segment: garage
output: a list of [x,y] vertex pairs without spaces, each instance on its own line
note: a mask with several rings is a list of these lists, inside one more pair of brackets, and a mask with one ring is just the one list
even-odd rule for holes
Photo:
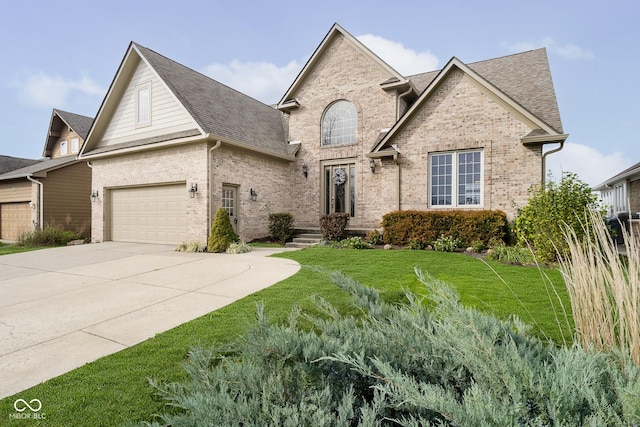
[[110,191],[110,236],[112,241],[168,244],[178,244],[186,241],[186,184],[177,184],[114,189]]
[[0,204],[0,239],[13,240],[18,240],[20,235],[31,230],[31,210],[28,202],[24,202],[20,203],[6,203]]

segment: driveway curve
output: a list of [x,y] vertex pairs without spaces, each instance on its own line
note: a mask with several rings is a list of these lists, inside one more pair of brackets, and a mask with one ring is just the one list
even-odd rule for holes
[[295,261],[267,256],[288,249],[255,248],[253,252],[237,255],[175,252],[171,246],[108,242],[57,248],[0,256],[0,398],[14,394],[102,357],[137,344],[159,333],[216,310],[295,274],[301,268]]

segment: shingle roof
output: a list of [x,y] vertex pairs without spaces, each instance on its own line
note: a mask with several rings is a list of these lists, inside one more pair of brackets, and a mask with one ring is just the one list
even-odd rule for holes
[[28,159],[24,158],[11,157],[11,156],[0,155],[0,175],[8,172],[38,163],[43,160]]
[[60,157],[53,159],[47,159],[31,165],[17,169],[11,171],[0,175],[0,180],[5,180],[18,178],[22,178],[28,175],[36,175],[41,172],[45,172],[63,167],[68,164],[77,163],[78,161],[76,156],[66,156],[64,157]]
[[607,186],[615,183],[634,175],[640,175],[640,162],[637,163],[622,171],[598,185],[592,188],[593,190],[598,191],[604,190]]
[[[466,65],[504,93],[553,128],[559,133],[563,133],[563,129],[551,76],[546,50],[543,48],[530,51],[468,64]],[[433,71],[408,77],[421,92],[430,84],[440,71]]]
[[65,122],[71,128],[84,140],[87,136],[93,122],[94,118],[60,110],[58,109],[54,109],[54,112],[58,114]]
[[248,96],[142,46],[132,43],[135,47],[162,79],[203,130],[218,137],[245,144],[281,155],[289,156],[281,112]]

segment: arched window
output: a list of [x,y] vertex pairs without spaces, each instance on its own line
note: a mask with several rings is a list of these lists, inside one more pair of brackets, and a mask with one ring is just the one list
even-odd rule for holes
[[353,104],[344,100],[333,102],[325,111],[322,118],[322,124],[321,145],[325,146],[329,146],[354,143],[357,142],[358,124],[357,110]]

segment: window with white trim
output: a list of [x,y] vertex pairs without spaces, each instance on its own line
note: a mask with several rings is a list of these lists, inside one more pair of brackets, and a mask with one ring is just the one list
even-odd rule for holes
[[430,206],[435,207],[441,206],[450,207],[482,206],[483,201],[483,175],[482,150],[469,150],[456,152],[434,153],[429,155]]
[[67,155],[68,151],[68,148],[67,141],[62,141],[60,144],[60,155],[65,156],[63,155]]
[[321,146],[329,146],[356,143],[358,136],[358,116],[356,108],[351,102],[344,100],[340,100],[331,104],[325,111],[322,118],[321,133]]
[[74,153],[78,153],[79,149],[79,139],[77,138],[73,138],[71,141],[71,152]]
[[136,97],[136,126],[138,127],[147,126],[151,124],[151,81],[137,86],[135,95]]

